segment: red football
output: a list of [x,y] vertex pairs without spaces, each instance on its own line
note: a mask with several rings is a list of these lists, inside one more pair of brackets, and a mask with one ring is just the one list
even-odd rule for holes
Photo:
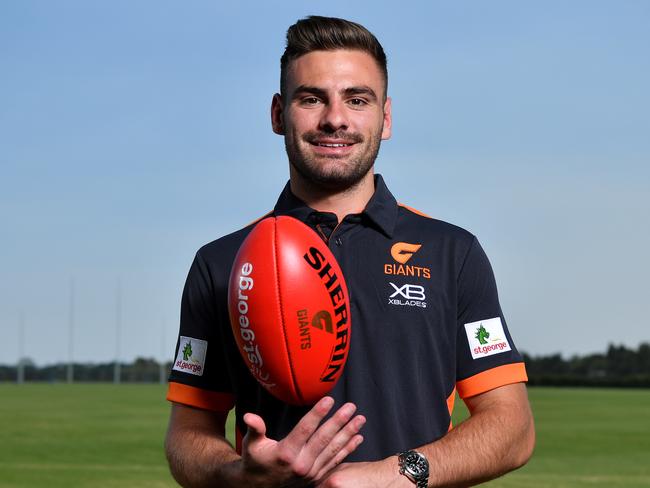
[[272,394],[286,403],[301,405],[313,404],[331,390],[342,373],[348,355],[351,325],[348,291],[340,267],[324,241],[308,226],[290,216],[267,217],[258,223],[243,242],[235,259],[230,276],[228,295],[231,326],[241,354],[254,377]]

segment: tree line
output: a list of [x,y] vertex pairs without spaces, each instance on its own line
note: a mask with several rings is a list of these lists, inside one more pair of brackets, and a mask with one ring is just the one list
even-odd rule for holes
[[[149,383],[166,381],[172,366],[171,362],[162,363],[151,358],[137,358],[133,363],[119,363],[119,382],[145,382]],[[39,367],[28,359],[22,359],[22,364],[24,381],[29,382],[35,381],[42,382],[67,382],[68,368],[68,363],[60,363]],[[107,362],[105,363],[74,363],[72,367],[73,375],[72,379],[76,382],[115,382],[115,362]],[[0,382],[15,382],[18,378],[18,366],[12,366],[0,365]]]
[[586,386],[609,387],[650,387],[650,343],[643,343],[636,349],[631,349],[624,346],[610,344],[606,352],[580,356],[574,356],[566,360],[559,354],[532,357],[524,353],[524,359],[526,366],[530,385],[547,386]]
[[[606,352],[572,357],[565,359],[559,354],[540,356],[533,356],[523,353],[530,385],[535,386],[583,386],[606,387],[650,387],[650,343],[643,343],[636,349],[610,344]],[[153,359],[145,358],[137,358],[134,362],[119,364],[119,382],[161,382],[165,381],[172,366],[171,362],[161,363]],[[60,363],[39,367],[27,358],[22,363],[24,381],[57,382],[66,382],[68,367],[67,363]],[[73,363],[73,380],[83,382],[115,382],[115,362],[105,363]],[[0,382],[15,382],[18,377],[18,366],[0,365]]]

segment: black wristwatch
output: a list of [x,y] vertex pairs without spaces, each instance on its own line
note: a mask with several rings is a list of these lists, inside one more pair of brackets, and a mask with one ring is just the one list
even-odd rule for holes
[[429,470],[429,464],[425,456],[414,450],[408,450],[398,454],[399,468],[399,473],[406,476],[415,483],[417,488],[427,488],[428,484]]

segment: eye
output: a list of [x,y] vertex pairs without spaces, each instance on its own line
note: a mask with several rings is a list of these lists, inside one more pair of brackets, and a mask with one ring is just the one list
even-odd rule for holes
[[348,101],[348,103],[351,105],[355,107],[361,107],[367,105],[367,101],[361,98],[353,98]]
[[304,105],[308,106],[313,105],[320,103],[320,101],[317,97],[313,96],[309,96],[301,99],[301,104]]

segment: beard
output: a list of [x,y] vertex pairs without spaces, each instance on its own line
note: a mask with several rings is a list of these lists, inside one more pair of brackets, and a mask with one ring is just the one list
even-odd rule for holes
[[[316,188],[330,192],[339,192],[353,188],[366,176],[373,166],[379,151],[381,140],[381,129],[376,133],[371,135],[367,143],[361,134],[342,131],[331,132],[309,131],[296,138],[285,137],[285,147],[290,164],[304,180]],[[354,143],[354,147],[361,150],[361,152],[343,156],[331,155],[316,155],[308,151],[309,147],[320,138],[331,138],[344,140],[350,143]]]

